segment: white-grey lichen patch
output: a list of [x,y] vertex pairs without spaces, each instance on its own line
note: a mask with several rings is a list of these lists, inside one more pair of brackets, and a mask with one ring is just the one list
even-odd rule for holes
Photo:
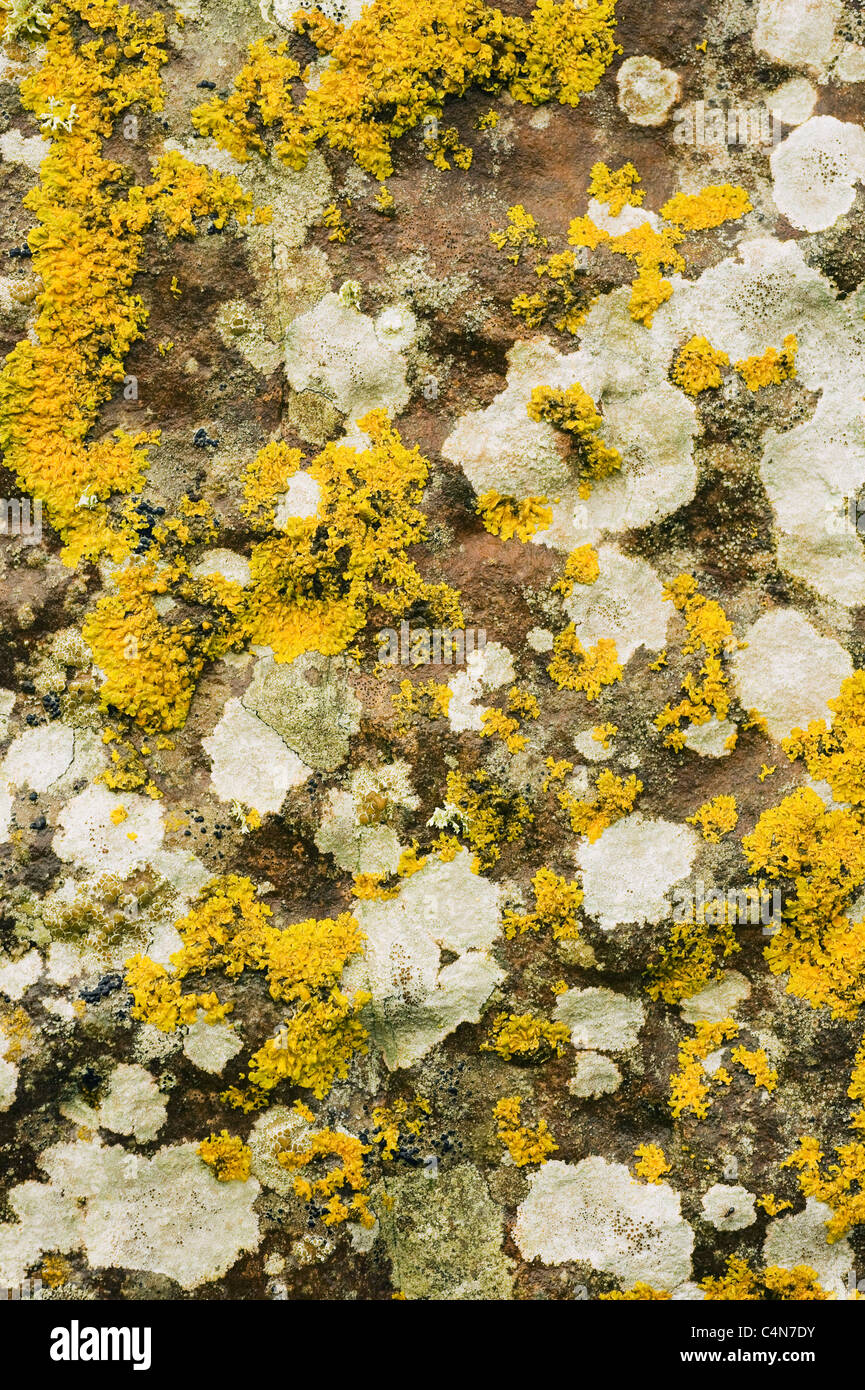
[[765,717],[770,734],[778,740],[786,738],[796,726],[804,730],[813,719],[832,721],[827,701],[836,697],[842,681],[852,674],[853,666],[849,653],[832,638],[821,636],[802,614],[793,609],[777,609],[760,618],[742,635],[746,646],[735,654],[731,666],[743,708],[756,710]]
[[640,1030],[645,1020],[645,1011],[639,999],[602,987],[592,987],[587,989],[570,989],[557,997],[554,1013],[556,1018],[566,1024],[571,1031],[571,1042],[575,1048],[610,1052],[625,1051],[636,1045]]
[[287,333],[285,347],[285,373],[288,383],[298,392],[319,392],[345,416],[349,427],[371,410],[383,409],[395,414],[403,409],[409,398],[405,363],[400,354],[378,335],[373,320],[342,300],[338,294],[330,292],[315,307],[294,320]]
[[694,1231],[681,1215],[680,1197],[667,1183],[637,1183],[625,1166],[594,1155],[576,1164],[550,1160],[531,1176],[531,1191],[519,1209],[513,1237],[526,1260],[538,1258],[547,1265],[582,1260],[597,1270],[614,1275],[626,1289],[640,1281],[668,1291],[690,1278]]
[[816,116],[799,125],[773,150],[770,160],[773,183],[773,197],[778,209],[794,226],[809,232],[818,232],[830,227],[854,205],[855,185],[865,180],[865,130],[858,124],[840,121],[831,116]]
[[733,1016],[740,1003],[749,998],[752,989],[749,982],[739,971],[729,970],[694,994],[682,1001],[679,1007],[683,1021],[689,1024],[705,1021],[716,1023]]
[[398,833],[390,821],[402,812],[417,808],[418,800],[411,786],[409,765],[400,760],[378,767],[361,766],[355,769],[347,789],[331,788],[326,809],[315,838],[316,846],[324,853],[331,853],[339,866],[353,873],[384,875],[396,872],[403,850]]
[[92,1267],[143,1270],[168,1276],[188,1291],[223,1275],[244,1251],[256,1250],[259,1239],[258,1221],[252,1206],[261,1188],[255,1179],[220,1183],[198,1155],[196,1144],[184,1144],[163,1148],[151,1159],[91,1140],[55,1145],[41,1154],[38,1162],[48,1176],[48,1182],[27,1181],[11,1189],[8,1202],[16,1220],[0,1226],[0,1285],[17,1287],[44,1252],[71,1253],[81,1249]]
[[756,1219],[755,1196],[741,1185],[731,1185],[719,1183],[714,1185],[703,1195],[701,1202],[706,1220],[720,1231],[732,1231],[744,1229],[753,1224]]
[[215,793],[221,801],[229,803],[236,801],[255,810],[261,815],[279,811],[289,790],[302,784],[311,774],[311,769],[292,751],[272,728],[244,707],[239,699],[233,698],[227,701],[222,715],[211,735],[202,741],[202,747],[211,759],[211,782]]
[[654,652],[661,650],[665,644],[671,605],[663,600],[663,588],[653,568],[643,560],[626,556],[615,546],[605,545],[598,549],[599,576],[593,584],[577,584],[564,604],[566,615],[575,624],[583,646],[595,645],[602,638],[614,640],[620,662],[625,664],[640,646]]
[[[364,957],[349,964],[344,976],[345,988],[369,990],[373,998],[369,1008],[371,1034],[390,1068],[410,1067],[463,1022],[477,1022],[488,997],[505,975],[488,952],[500,932],[499,889],[470,868],[472,856],[464,850],[448,863],[432,858],[402,884],[398,896],[387,901],[361,901],[352,908],[367,938]],[[442,950],[457,958],[443,964]]]
[[782,1216],[769,1223],[763,1247],[763,1257],[766,1265],[776,1265],[789,1270],[802,1263],[815,1270],[821,1285],[828,1292],[835,1292],[836,1298],[846,1296],[846,1279],[853,1265],[853,1254],[850,1244],[845,1238],[828,1243],[826,1224],[834,1214],[829,1206],[813,1197],[809,1197],[802,1212]]
[[658,923],[671,911],[667,896],[673,885],[689,875],[699,844],[698,838],[688,826],[660,819],[649,818],[638,812],[625,817],[608,828],[597,841],[580,845],[577,852],[578,865],[581,869],[584,895],[583,910],[589,916],[597,918],[600,928],[608,930],[622,923]]
[[145,1143],[155,1139],[165,1121],[168,1097],[160,1091],[151,1073],[139,1065],[120,1063],[111,1074],[106,1093],[94,1116],[95,1125],[121,1135],[132,1136],[140,1142]]
[[578,1052],[575,1057],[573,1073],[568,1085],[570,1093],[579,1098],[594,1098],[616,1091],[622,1082],[622,1075],[616,1064],[602,1053],[592,1051]]
[[392,1261],[394,1287],[410,1299],[461,1300],[491,1300],[511,1298],[511,1263],[501,1250],[504,1235],[501,1210],[491,1198],[482,1175],[470,1164],[461,1164],[434,1177],[418,1171],[397,1175],[387,1181],[387,1194],[392,1204],[382,1209],[380,1219],[383,1241]]
[[256,662],[252,681],[242,698],[243,704],[279,734],[283,740],[311,769],[334,772],[348,757],[351,736],[359,731],[362,706],[347,680],[355,664],[345,657],[323,657],[316,653],[306,653],[289,664],[276,663],[270,656]]
[[198,1069],[214,1074],[222,1073],[226,1064],[242,1049],[242,1043],[233,1027],[226,1023],[209,1023],[205,1020],[203,1011],[199,1011],[196,1022],[188,1028],[183,1040],[183,1053]]
[[658,60],[648,55],[641,54],[629,57],[622,62],[616,74],[616,81],[618,88],[618,107],[634,125],[648,127],[659,127],[668,119],[671,107],[679,100],[681,84],[678,74],[672,70],[664,67]]

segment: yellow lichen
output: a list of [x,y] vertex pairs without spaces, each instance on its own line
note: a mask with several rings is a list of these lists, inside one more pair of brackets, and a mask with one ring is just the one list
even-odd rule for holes
[[410,0],[373,0],[347,29],[317,10],[296,12],[293,23],[330,61],[297,104],[291,88],[300,71],[283,42],[270,49],[264,41],[254,44],[228,98],[214,97],[193,111],[194,126],[241,160],[265,148],[264,133],[271,125],[279,129],[273,154],[295,169],[303,168],[317,143],[325,139],[332,149],[349,151],[365,171],[382,180],[391,174],[393,140],[430,118],[440,118],[447,100],[464,95],[473,86],[492,94],[507,89],[517,101],[535,105],[554,100],[574,107],[584,93],[594,90],[617,50],[613,37],[615,0],[587,0],[580,6],[572,0],[541,0],[527,18],[504,14],[480,0],[432,0],[421,10]]
[[521,500],[501,495],[493,488],[477,497],[476,509],[482,520],[485,529],[491,534],[499,536],[505,541],[515,538],[525,543],[539,530],[547,529],[552,520],[552,509],[545,497],[530,496]]
[[589,196],[607,206],[611,215],[616,218],[626,206],[640,206],[644,200],[645,192],[634,187],[641,182],[639,174],[633,163],[628,162],[613,172],[604,162],[597,162],[592,166],[590,183],[588,187]]
[[720,387],[722,380],[720,368],[729,364],[728,354],[713,348],[706,338],[701,336],[693,336],[679,352],[673,365],[672,374],[673,381],[691,396],[706,390]]
[[567,435],[572,443],[568,461],[573,463],[582,496],[589,495],[592,483],[622,469],[622,459],[617,449],[605,444],[598,431],[604,421],[592,399],[578,382],[565,389],[544,386],[534,387],[526,410],[531,420],[547,422]]
[[699,807],[692,816],[686,818],[687,823],[694,825],[698,828],[706,842],[718,843],[723,836],[734,830],[738,822],[738,815],[735,796],[719,795]]
[[643,789],[643,784],[633,773],[623,779],[605,768],[596,779],[594,800],[588,801],[577,798],[568,790],[558,794],[559,803],[568,813],[572,830],[577,835],[584,836],[593,844],[609,826],[631,811],[638,795]]
[[564,1023],[547,1021],[530,1014],[513,1014],[499,1013],[493,1020],[488,1039],[481,1044],[481,1050],[495,1052],[507,1062],[515,1058],[525,1062],[542,1062],[554,1055],[561,1056],[565,1047],[570,1042],[570,1031]]
[[783,341],[783,346],[780,351],[770,346],[762,355],[752,356],[734,363],[734,367],[750,391],[755,392],[773,384],[779,384],[796,375],[795,362],[798,346],[796,334],[787,334]]
[[695,1036],[680,1043],[678,1053],[679,1071],[672,1076],[669,1105],[673,1116],[677,1118],[689,1110],[700,1119],[706,1118],[710,1103],[710,1087],[702,1063],[709,1054],[738,1033],[738,1025],[729,1018],[716,1023],[700,1022],[696,1024]]
[[554,638],[553,655],[547,668],[549,675],[560,688],[585,692],[588,700],[597,699],[603,687],[621,679],[624,670],[619,663],[616,645],[612,639],[601,638],[595,646],[585,650],[577,635],[576,626],[572,623]]
[[534,1126],[523,1126],[520,1121],[522,1100],[518,1095],[501,1099],[493,1108],[493,1114],[498,1124],[498,1137],[506,1147],[515,1165],[521,1167],[531,1164],[544,1164],[551,1153],[557,1151],[558,1147],[543,1118]]
[[671,1166],[667,1161],[663,1150],[655,1144],[641,1144],[635,1150],[635,1157],[639,1159],[634,1170],[637,1175],[650,1183],[658,1183],[662,1181],[664,1174],[671,1171]]
[[508,911],[504,914],[503,925],[505,936],[511,939],[528,931],[537,932],[543,928],[550,930],[554,939],[579,940],[578,910],[583,900],[583,891],[576,882],[570,882],[550,869],[542,866],[531,880],[536,907],[532,913],[525,914]]
[[249,1178],[251,1170],[252,1151],[238,1136],[230,1136],[224,1128],[220,1133],[211,1135],[198,1146],[198,1153],[203,1160],[212,1170],[216,1178],[221,1182],[234,1181],[245,1181]]
[[575,549],[569,554],[562,577],[552,585],[553,590],[561,593],[565,598],[573,594],[574,584],[593,584],[599,576],[599,562],[597,553],[591,545],[587,544]]

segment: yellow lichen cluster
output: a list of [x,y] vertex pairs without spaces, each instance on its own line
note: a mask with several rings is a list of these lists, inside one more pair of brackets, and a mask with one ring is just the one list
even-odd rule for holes
[[220,1182],[235,1181],[246,1181],[250,1176],[252,1156],[252,1150],[237,1136],[230,1136],[224,1128],[219,1134],[213,1133],[198,1146],[198,1153]]
[[507,1149],[515,1165],[521,1167],[531,1164],[544,1164],[549,1155],[559,1149],[543,1118],[534,1126],[521,1125],[521,1111],[522,1101],[519,1096],[503,1097],[494,1107],[493,1113],[498,1125],[498,1137]]
[[661,218],[687,231],[697,231],[716,228],[726,221],[739,219],[752,209],[749,197],[741,187],[724,184],[707,186],[695,194],[677,193],[661,208]]
[[731,1061],[740,1065],[754,1077],[754,1087],[763,1087],[769,1094],[777,1088],[778,1072],[770,1066],[764,1049],[749,1050],[740,1045],[731,1051]]
[[399,690],[390,697],[397,715],[400,730],[406,730],[412,715],[417,714],[428,719],[447,718],[452,692],[449,686],[432,680],[418,683],[406,679],[400,682]]
[[700,991],[705,985],[718,978],[728,957],[742,949],[733,931],[737,913],[725,898],[719,920],[709,921],[705,913],[700,914],[692,908],[687,920],[674,922],[667,938],[648,971],[647,991],[652,999],[662,998],[667,1004],[676,1004]]
[[536,697],[514,686],[509,693],[506,711],[495,708],[484,710],[481,717],[482,726],[481,737],[497,737],[501,739],[512,754],[520,751],[527,745],[527,736],[520,732],[520,719],[524,717],[537,719],[541,713]]
[[397,1152],[401,1134],[414,1138],[419,1137],[431,1112],[431,1107],[428,1101],[421,1097],[417,1096],[407,1100],[403,1097],[397,1097],[389,1106],[378,1106],[373,1109],[372,1120],[375,1127],[372,1133],[372,1141],[380,1146],[380,1155],[383,1160],[390,1160]]
[[[684,273],[687,264],[677,248],[687,233],[716,227],[725,221],[739,219],[752,207],[744,188],[726,185],[711,185],[694,194],[678,193],[663,206],[660,216],[666,225],[657,230],[648,219],[624,232],[614,234],[598,226],[588,215],[577,216],[568,226],[568,245],[584,253],[603,245],[611,252],[626,257],[636,268],[628,308],[633,319],[649,327],[658,308],[673,294],[673,285],[661,272]],[[583,287],[583,265],[570,249],[550,255],[547,261],[536,260],[534,272],[545,284],[544,290],[518,294],[512,302],[512,311],[534,328],[548,320],[561,332],[577,333],[593,302]],[[617,215],[628,205],[640,206],[644,193],[634,188],[640,177],[630,162],[615,172],[600,162],[593,166],[588,192]],[[516,263],[525,247],[540,248],[548,245],[534,218],[522,205],[509,209],[509,227],[490,234],[495,245],[510,252],[509,258]]]
[[[364,1166],[364,1158],[371,1148],[356,1137],[341,1131],[323,1129],[306,1133],[296,1146],[286,1140],[282,1140],[277,1156],[278,1163],[294,1174],[294,1190],[306,1202],[324,1203],[325,1214],[322,1219],[325,1225],[335,1225],[350,1219],[357,1221],[366,1229],[375,1225],[375,1217],[369,1209],[368,1181]],[[302,1171],[331,1158],[338,1162],[321,1176],[304,1176]],[[306,1106],[299,1102],[296,1107],[302,1118],[311,1124],[314,1118]]]
[[412,0],[375,0],[345,29],[318,10],[296,12],[293,26],[330,59],[298,104],[290,90],[300,71],[287,52],[287,44],[254,44],[228,98],[214,97],[192,111],[193,124],[240,160],[265,149],[264,132],[271,126],[279,128],[273,154],[295,169],[303,168],[316,144],[323,139],[334,149],[349,151],[364,170],[381,180],[392,174],[392,142],[427,119],[441,117],[446,102],[475,87],[493,94],[507,89],[517,101],[535,105],[554,100],[572,106],[597,85],[618,49],[613,39],[615,0],[558,0],[541,0],[527,18],[504,14],[480,0],[431,0],[420,9]]
[[613,172],[604,162],[597,162],[592,166],[588,191],[589,196],[608,207],[611,216],[618,217],[626,206],[641,206],[645,197],[645,191],[634,187],[641,182],[639,173],[633,164],[628,162]]
[[706,338],[701,336],[693,336],[682,348],[677,355],[672,370],[673,381],[686,392],[693,396],[705,390],[719,388],[722,382],[721,367],[729,364],[728,354],[713,348]]
[[[118,117],[134,103],[156,112],[164,105],[159,69],[166,60],[164,19],[159,13],[145,17],[113,0],[66,0],[55,8],[39,66],[25,74],[19,89],[24,107],[51,132],[51,148],[41,166],[39,183],[23,199],[37,221],[28,239],[38,283],[33,329],[9,352],[0,375],[0,443],[6,463],[27,495],[45,504],[50,521],[64,540],[63,558],[69,565],[104,555],[122,561],[139,543],[134,510],[112,508],[110,499],[140,492],[147,465],[146,447],[157,435],[116,432],[95,438],[100,408],[124,377],[123,358],[142,333],[148,316],[142,299],[129,288],[141,261],[144,231],[158,220],[170,236],[195,234],[194,218],[210,212],[219,227],[231,214],[246,222],[253,205],[234,179],[199,169],[175,152],[164,155],[153,168],[154,182],[143,186],[129,180],[123,167],[102,154]],[[79,38],[81,20],[95,37]]]
[[681,685],[686,697],[673,707],[669,703],[655,719],[655,726],[662,732],[667,730],[664,745],[679,750],[685,745],[685,732],[679,727],[684,719],[692,726],[698,726],[715,717],[719,722],[726,720],[730,705],[727,676],[721,662],[721,652],[727,652],[734,643],[731,624],[718,602],[701,595],[693,576],[683,574],[664,588],[664,598],[672,602],[685,621],[688,637],[682,649],[685,655],[702,652],[704,660],[698,674],[689,673]]
[[543,386],[533,388],[527,408],[528,416],[536,422],[545,421],[570,437],[572,449],[569,459],[574,465],[579,482],[580,496],[585,498],[591,493],[591,484],[620,470],[622,466],[622,459],[617,449],[605,444],[598,433],[603,420],[593,400],[578,382],[565,389]]
[[418,448],[406,449],[384,412],[372,412],[357,423],[371,441],[367,449],[329,442],[306,470],[320,488],[320,501],[314,517],[292,519],[279,535],[268,537],[252,548],[245,624],[249,641],[271,646],[278,661],[290,662],[303,651],[316,650],[328,656],[343,651],[366,623],[369,608],[376,603],[392,615],[401,615],[414,603],[426,601],[439,623],[459,628],[463,621],[457,594],[446,585],[427,585],[407,554],[407,547],[425,537],[426,520],[418,505],[429,468]]
[[515,1058],[522,1062],[542,1062],[548,1060],[552,1055],[561,1056],[570,1039],[569,1029],[563,1022],[550,1022],[530,1014],[513,1014],[499,1013],[492,1022],[488,1039],[481,1044],[481,1050],[495,1052],[507,1062]]
[[476,509],[482,520],[485,529],[491,534],[499,536],[505,541],[515,538],[526,543],[537,531],[546,529],[552,521],[552,509],[546,497],[530,496],[521,500],[501,495],[496,489],[490,489],[477,497]]
[[506,228],[493,230],[490,234],[490,239],[498,250],[508,250],[507,260],[513,264],[518,264],[522,253],[527,247],[545,248],[548,242],[540,233],[536,219],[521,205],[516,205],[509,208],[507,214],[508,224]]
[[735,369],[750,390],[754,392],[773,384],[780,384],[796,375],[795,362],[798,346],[796,334],[789,334],[784,337],[783,346],[780,351],[770,346],[763,354],[749,357],[734,363]]
[[168,1033],[195,1021],[200,1007],[209,1023],[223,1018],[233,1007],[231,1002],[220,1004],[216,994],[182,994],[182,980],[189,974],[201,975],[219,970],[230,981],[248,970],[264,971],[272,998],[295,1005],[294,1012],[250,1059],[248,1075],[254,1089],[269,1092],[283,1080],[311,1090],[318,1098],[328,1093],[336,1077],[345,1075],[354,1052],[367,1050],[367,1033],[358,1016],[370,997],[360,990],[350,999],[337,986],[347,960],[361,951],[363,939],[356,920],[347,913],[336,919],[310,919],[281,930],[270,923],[270,910],[257,899],[254,884],[247,878],[231,875],[206,884],[192,910],[175,924],[184,945],[171,958],[172,971],[146,957],[138,955],[126,963],[127,982],[133,994],[133,1015]]
[[805,1197],[813,1197],[831,1207],[833,1215],[826,1223],[827,1239],[830,1243],[842,1238],[849,1230],[865,1221],[865,1144],[856,1141],[835,1147],[838,1161],[820,1170],[824,1155],[816,1138],[802,1136],[798,1148],[781,1166],[797,1168],[800,1187]]
[[704,840],[711,843],[718,843],[723,836],[735,829],[738,822],[738,815],[735,797],[728,795],[720,795],[701,805],[692,816],[686,818],[686,822],[699,828]]
[[569,882],[549,868],[541,867],[532,879],[532,887],[535,900],[534,912],[526,914],[508,911],[504,914],[503,927],[505,936],[510,940],[529,931],[538,932],[543,928],[550,930],[554,939],[579,940],[578,910],[583,900],[583,891],[576,882]]
[[770,880],[787,879],[793,884],[793,892],[784,900],[783,917],[766,946],[765,955],[772,973],[789,972],[788,992],[805,999],[815,1008],[828,1007],[836,1017],[853,1018],[865,999],[865,922],[852,922],[844,912],[846,904],[865,881],[865,828],[859,807],[829,809],[815,790],[801,787],[762,814],[753,832],[743,838],[742,845],[752,873],[765,873]]
[[[679,1047],[678,1056],[679,1071],[671,1077],[670,1108],[675,1119],[689,1110],[700,1119],[704,1119],[708,1113],[710,1102],[710,1086],[707,1081],[707,1075],[702,1064],[709,1054],[738,1034],[738,1025],[729,1018],[716,1023],[698,1022],[695,1027],[695,1036],[682,1042]],[[731,1078],[724,1068],[719,1068],[713,1078],[714,1084],[729,1084]]]
[[671,1171],[671,1166],[667,1161],[663,1150],[655,1144],[641,1144],[635,1150],[635,1157],[640,1160],[635,1166],[634,1172],[648,1183],[658,1183],[662,1181],[664,1174]]
[[643,789],[643,784],[633,773],[624,779],[605,768],[596,778],[594,799],[590,801],[579,799],[566,790],[558,794],[559,803],[568,813],[572,830],[576,835],[584,836],[593,844],[610,825],[631,811],[638,795]]
[[[702,1063],[710,1053],[738,1034],[738,1026],[730,1017],[718,1023],[700,1022],[696,1024],[695,1037],[680,1044],[678,1056],[679,1072],[671,1077],[670,1108],[675,1118],[687,1111],[691,1111],[700,1119],[705,1119],[711,1101],[707,1075]],[[754,1085],[770,1093],[777,1088],[778,1073],[770,1067],[765,1051],[761,1048],[751,1051],[740,1045],[731,1051],[731,1063],[740,1066],[752,1076]],[[725,1067],[718,1067],[711,1079],[715,1085],[730,1085],[732,1077]]]
[[247,465],[242,476],[243,498],[241,510],[246,517],[273,525],[277,497],[288,488],[290,479],[301,466],[303,456],[299,449],[291,448],[279,439],[264,446]]
[[518,839],[534,818],[525,799],[520,795],[506,791],[481,768],[471,773],[450,770],[447,777],[447,802],[459,815],[465,838],[476,854],[481,865],[486,867],[496,862],[500,856],[502,842],[510,843]]
[[599,562],[597,552],[589,543],[574,549],[568,556],[562,577],[552,585],[553,591],[561,593],[565,597],[570,597],[576,584],[594,584],[599,576]]
[[425,138],[424,143],[426,158],[442,171],[451,170],[451,159],[458,168],[466,170],[470,167],[473,156],[472,148],[462,143],[457,129],[453,126],[442,129],[438,135]]
[[[744,1258],[733,1255],[728,1258],[724,1275],[708,1276],[697,1284],[707,1301],[828,1301],[835,1295],[822,1289],[816,1270],[802,1263],[790,1269],[770,1265],[761,1270],[753,1270]],[[637,1282],[629,1291],[601,1293],[601,1300],[667,1300],[673,1298],[670,1292],[656,1289],[642,1282]]]
[[597,699],[603,687],[621,679],[624,670],[619,662],[615,641],[601,637],[595,646],[585,649],[577,636],[575,624],[571,623],[554,638],[553,655],[547,668],[549,675],[560,688],[585,692],[588,700]]

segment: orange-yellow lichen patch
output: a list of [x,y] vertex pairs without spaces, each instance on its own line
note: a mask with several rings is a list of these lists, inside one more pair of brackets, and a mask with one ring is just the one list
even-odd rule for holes
[[414,603],[424,600],[440,623],[457,629],[463,622],[457,594],[446,585],[427,585],[406,552],[409,545],[424,538],[427,522],[418,505],[429,468],[418,448],[406,449],[384,412],[372,412],[357,423],[370,439],[369,447],[361,449],[331,442],[307,467],[320,488],[320,500],[315,517],[290,519],[283,532],[254,545],[250,559],[251,575],[247,601],[246,630],[251,641],[272,647],[276,661],[288,662],[310,649],[330,656],[344,650],[366,623],[368,610],[375,602],[392,615],[401,615]]
[[[166,60],[164,19],[159,13],[146,17],[114,0],[66,0],[55,8],[39,66],[25,74],[19,90],[24,107],[51,130],[51,148],[40,169],[40,181],[23,200],[37,221],[28,238],[33,268],[40,281],[32,332],[16,344],[0,370],[0,448],[26,494],[46,505],[50,521],[64,539],[63,559],[69,564],[106,555],[120,561],[136,547],[138,535],[129,513],[114,514],[109,499],[141,491],[147,465],[146,447],[158,436],[123,432],[93,439],[100,407],[124,377],[123,358],[144,329],[148,312],[130,287],[141,260],[144,230],[158,219],[170,236],[195,233],[194,217],[210,211],[222,226],[230,212],[245,221],[253,205],[234,180],[195,166],[178,155],[166,154],[154,168],[154,182],[146,187],[126,181],[124,168],[102,154],[117,117],[134,103],[155,112],[164,104],[159,68]],[[96,37],[79,38],[81,20]]]
[[622,466],[622,458],[617,449],[605,444],[598,432],[603,420],[593,400],[578,382],[565,389],[543,386],[533,388],[527,409],[529,417],[536,421],[545,421],[567,435],[572,442],[572,458],[580,484],[580,495],[584,497],[590,495],[592,483],[620,470]]
[[727,676],[721,662],[721,652],[727,653],[734,644],[731,625],[719,603],[700,594],[693,576],[683,574],[665,588],[664,595],[683,616],[689,634],[682,650],[685,655],[702,652],[705,661],[697,674],[689,673],[681,685],[686,697],[673,707],[669,703],[655,719],[656,728],[665,733],[664,745],[677,749],[684,747],[685,735],[680,726],[685,719],[691,726],[704,724],[714,716],[719,722],[726,719],[730,704]]
[[[324,1129],[308,1133],[296,1146],[284,1141],[277,1155],[278,1162],[295,1175],[294,1190],[304,1201],[324,1206],[323,1224],[334,1225],[352,1218],[368,1229],[375,1225],[375,1217],[369,1209],[368,1180],[364,1166],[364,1158],[371,1148],[351,1134],[331,1129]],[[321,1176],[314,1176],[316,1167],[330,1158],[338,1162]],[[297,1108],[304,1119],[312,1123],[313,1116],[306,1106],[298,1104]]]
[[865,826],[854,812],[842,808],[828,809],[819,794],[810,788],[800,788],[762,815],[753,832],[741,842],[752,873],[765,873],[770,880],[790,879],[795,889],[785,901],[782,920],[766,945],[765,956],[773,973],[789,972],[788,991],[809,1001],[814,1007],[828,1006],[836,1016],[852,1018],[865,999],[865,922],[851,922],[843,911],[848,901],[865,880]]
[[220,1182],[235,1181],[244,1181],[249,1178],[251,1170],[252,1150],[237,1136],[230,1136],[224,1128],[220,1133],[211,1135],[198,1146],[198,1153]]
[[822,1169],[823,1153],[816,1138],[807,1136],[800,1138],[799,1147],[780,1166],[797,1168],[801,1192],[807,1197],[814,1197],[830,1206],[834,1215],[826,1222],[827,1240],[831,1243],[842,1238],[849,1230],[865,1221],[865,1144],[857,1142],[836,1146],[835,1151],[838,1161]]
[[779,384],[796,375],[795,362],[798,346],[795,334],[785,335],[781,351],[770,346],[762,355],[752,356],[734,363],[735,369],[750,390],[754,392],[773,384]]
[[626,206],[641,206],[646,193],[635,186],[640,183],[640,176],[634,165],[628,162],[613,172],[604,162],[597,162],[592,166],[588,194],[597,201],[607,206],[611,215],[616,218]]
[[697,826],[706,842],[718,843],[723,836],[734,830],[738,822],[738,815],[735,796],[719,795],[699,807],[692,816],[686,818],[687,823]]
[[635,1166],[634,1172],[648,1183],[660,1183],[663,1179],[663,1175],[671,1171],[671,1166],[668,1162],[662,1149],[654,1144],[641,1144],[635,1150],[635,1156],[639,1161]]
[[693,336],[681,349],[677,355],[672,370],[672,380],[690,395],[695,395],[705,390],[718,388],[722,383],[721,367],[729,364],[728,354],[713,348],[706,338],[701,336]]
[[525,1062],[542,1062],[554,1055],[561,1056],[570,1039],[570,1031],[564,1023],[548,1021],[530,1014],[513,1014],[499,1013],[492,1022],[488,1039],[481,1044],[481,1051],[494,1051],[507,1062],[515,1058]]
[[584,836],[593,844],[609,826],[631,811],[638,795],[643,789],[643,784],[633,773],[624,779],[605,768],[596,779],[594,800],[579,799],[567,790],[558,794],[559,803],[568,813],[572,830],[576,835]]
[[521,1109],[522,1101],[519,1096],[510,1096],[498,1101],[492,1110],[498,1126],[498,1135],[516,1166],[521,1167],[531,1164],[544,1164],[551,1153],[557,1151],[558,1147],[543,1118],[535,1126],[521,1125]]
[[[707,1116],[711,1098],[711,1088],[702,1062],[715,1050],[738,1033],[738,1025],[729,1018],[716,1023],[700,1022],[696,1024],[695,1036],[680,1043],[678,1054],[679,1071],[672,1076],[669,1105],[675,1119],[689,1111],[702,1120]],[[715,1082],[729,1080],[721,1068],[714,1078]]]
[[568,556],[562,577],[552,585],[553,590],[560,593],[565,597],[569,597],[573,592],[575,584],[594,584],[599,576],[600,570],[597,552],[591,545],[587,544],[574,549]]
[[536,907],[532,913],[525,914],[508,911],[504,914],[503,925],[505,936],[510,939],[529,931],[538,932],[542,928],[550,930],[554,939],[579,940],[579,927],[578,910],[583,900],[583,891],[576,882],[570,882],[550,869],[542,866],[531,880]]
[[499,536],[505,541],[515,538],[523,542],[528,541],[536,532],[547,528],[552,520],[552,509],[546,497],[529,496],[521,500],[499,494],[497,490],[490,489],[477,497],[476,509],[482,520],[485,529],[491,534]]
[[724,184],[707,186],[695,194],[677,193],[661,207],[661,215],[665,221],[671,222],[687,231],[696,231],[716,228],[726,221],[739,219],[753,208],[745,190],[738,186]]
[[587,699],[592,700],[600,695],[602,687],[621,679],[624,670],[619,663],[616,645],[613,640],[601,638],[595,646],[585,649],[577,636],[575,625],[572,623],[554,638],[553,656],[547,668],[549,675],[560,688],[585,692]]
[[284,42],[270,49],[264,43],[255,43],[229,97],[209,100],[192,113],[195,126],[241,160],[264,148],[264,132],[271,125],[279,129],[273,153],[293,168],[303,168],[316,144],[323,139],[334,149],[349,151],[365,171],[382,180],[391,174],[393,140],[428,119],[441,117],[447,100],[464,95],[472,86],[493,94],[507,89],[517,101],[535,105],[554,100],[572,106],[597,85],[618,49],[613,38],[615,0],[558,0],[541,0],[527,18],[504,14],[480,0],[430,0],[420,9],[410,0],[374,0],[346,30],[318,10],[297,12],[294,23],[330,61],[297,104],[291,89],[299,71]]

